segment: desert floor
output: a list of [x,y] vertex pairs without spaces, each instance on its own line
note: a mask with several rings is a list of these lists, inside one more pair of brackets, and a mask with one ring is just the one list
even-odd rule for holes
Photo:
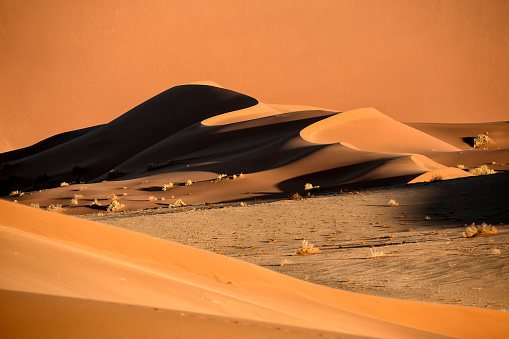
[[[364,190],[314,194],[301,200],[265,200],[242,203],[214,204],[168,209],[143,210],[120,213],[81,216],[84,218],[180,243],[246,261],[287,275],[319,284],[353,292],[402,299],[503,310],[509,308],[509,209],[507,202],[508,173],[494,175]],[[485,222],[496,226],[498,233],[470,238],[464,238],[465,224]],[[304,239],[322,250],[319,254],[301,256],[295,255]],[[389,207],[390,198],[399,203],[398,207]]]

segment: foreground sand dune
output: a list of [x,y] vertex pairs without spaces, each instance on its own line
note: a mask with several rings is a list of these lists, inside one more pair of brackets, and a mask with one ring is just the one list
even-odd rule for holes
[[[487,164],[499,171],[509,170],[508,123],[460,124],[403,124],[371,107],[342,112],[303,106],[265,104],[249,96],[226,89],[212,82],[202,82],[171,88],[134,108],[109,123],[55,136],[27,148],[0,154],[0,194],[6,196],[12,191],[31,192],[23,195],[15,194],[8,198],[27,205],[34,204],[44,208],[59,203],[67,214],[85,214],[106,210],[111,194],[119,196],[125,209],[169,207],[180,199],[190,205],[286,196],[298,192],[303,195],[306,182],[312,184],[315,191],[391,185],[430,180],[434,178],[450,179],[468,176],[467,169]],[[493,141],[483,149],[472,149],[474,136],[488,131]],[[103,206],[89,207],[96,198]],[[77,184],[59,188],[62,182]],[[167,191],[162,188],[169,183],[174,183]],[[71,199],[78,194],[79,198],[71,204]],[[454,167],[464,165],[463,170]]]
[[[502,337],[509,332],[509,315],[505,312],[462,307],[430,304],[367,296],[332,289],[297,280],[247,263],[120,229],[0,201],[2,275],[0,281],[2,304],[2,330],[6,337],[22,337],[37,333],[46,333],[64,336],[72,330],[83,328],[82,336],[91,336],[95,333],[118,333],[125,325],[132,329],[131,336],[142,335],[149,325],[154,336],[165,336],[170,324],[175,324],[175,334],[189,337],[209,334],[216,328],[220,333],[235,333],[255,337],[264,333],[283,338],[290,334],[303,335],[320,333],[326,336],[404,337],[421,338],[446,336],[467,337]],[[105,322],[103,316],[111,317]]]

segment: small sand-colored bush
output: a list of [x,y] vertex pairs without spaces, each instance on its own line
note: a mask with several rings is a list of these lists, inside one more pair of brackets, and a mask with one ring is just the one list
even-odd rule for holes
[[319,186],[314,186],[310,183],[306,183],[304,187],[305,190],[309,190],[321,187]]
[[183,200],[179,199],[171,206],[176,207],[180,207],[188,205],[182,201]]
[[495,174],[496,172],[495,170],[491,169],[486,165],[481,165],[481,166],[469,170],[469,173],[476,175],[486,175]]
[[78,191],[85,191],[87,188],[88,187],[81,186]]
[[22,196],[24,193],[18,190],[14,191],[11,191],[9,195],[10,196]]
[[493,169],[491,169],[486,165],[485,165],[478,166],[480,167],[470,169],[468,172],[474,175],[488,175],[496,173]]
[[294,262],[288,259],[284,259],[280,264],[280,266],[289,265],[294,264]]
[[107,211],[115,211],[119,209],[120,208],[125,207],[125,205],[120,203],[118,200],[113,200],[107,207]]
[[165,184],[162,186],[162,191],[167,191],[167,189],[173,187],[174,185],[174,183],[173,183],[169,182],[171,183]]
[[70,204],[74,206],[79,204],[79,200],[76,198],[72,198]]
[[308,255],[312,254],[321,253],[320,249],[316,248],[313,244],[310,244],[307,240],[303,240],[301,247],[295,253],[295,255]]
[[37,203],[32,203],[30,206],[34,208],[35,208],[39,209],[40,207],[41,206]]
[[477,149],[490,143],[491,143],[492,140],[488,137],[487,132],[484,134],[480,134],[475,137],[473,141],[474,145],[474,148],[478,148]]
[[102,206],[102,202],[101,204],[97,199],[93,199],[95,200],[89,205],[92,207],[98,206]]
[[291,200],[302,200],[303,198],[300,194],[296,193],[292,194],[289,198]]
[[371,248],[370,251],[368,258],[371,259],[384,256],[385,255],[383,251],[381,250]]
[[427,216],[425,218],[426,221],[430,221],[431,219],[431,217]]
[[48,211],[59,212],[63,211],[62,205],[58,204],[52,204],[47,207],[47,209]]
[[388,203],[389,206],[391,207],[395,207],[399,206],[399,202],[398,204],[394,199],[390,199]]
[[217,180],[220,180],[228,176],[226,175],[228,174],[219,174],[217,178]]
[[157,198],[153,196],[149,196],[148,200],[151,201],[157,201],[158,199]]
[[460,169],[464,169],[466,167],[462,164],[458,164],[456,167]]
[[113,201],[118,200],[118,196],[114,194],[112,194],[108,197],[108,201],[109,200]]
[[61,182],[60,187],[64,187],[69,186],[69,183],[65,182]]
[[467,228],[465,232],[463,232],[463,236],[467,238],[469,238],[477,236],[483,234],[496,233],[498,232],[495,226],[489,225],[485,223],[483,223],[480,225],[476,225],[473,222],[470,226],[466,225],[465,225]]
[[189,180],[186,181],[185,186],[189,186],[193,184],[193,181],[189,179]]

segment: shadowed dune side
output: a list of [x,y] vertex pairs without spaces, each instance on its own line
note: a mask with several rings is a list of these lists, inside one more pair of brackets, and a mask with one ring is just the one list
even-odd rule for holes
[[[258,104],[257,100],[248,96],[228,90],[213,86],[199,85],[182,85],[170,89],[158,95],[127,112],[116,119],[79,137],[41,152],[14,162],[8,171],[2,173],[2,187],[6,190],[14,185],[21,189],[26,190],[33,186],[35,178],[42,174],[46,174],[49,180],[48,185],[53,186],[66,177],[71,178],[73,174],[71,171],[74,166],[78,165],[89,170],[81,174],[87,181],[102,175],[128,159],[170,135],[210,117],[234,110],[238,110]],[[14,174],[18,177],[14,184],[6,180],[9,176]]]
[[[178,319],[169,320],[185,323],[182,313],[199,314],[203,326],[211,330],[220,316],[247,323],[262,322],[264,326],[278,325],[299,327],[305,330],[331,332],[372,337],[407,337],[424,338],[446,336],[472,337],[481,336],[499,337],[509,330],[509,315],[505,312],[463,307],[430,304],[354,294],[304,282],[250,264],[181,245],[108,226],[0,201],[0,252],[3,273],[0,278],[1,297],[8,300],[2,306],[10,305],[15,308],[5,319],[9,321],[5,327],[11,330],[24,319],[26,325],[18,330],[21,334],[39,330],[57,334],[66,327],[60,318],[45,318],[49,321],[42,323],[38,311],[19,312],[23,307],[38,302],[44,303],[37,308],[50,310],[64,304],[85,311],[81,319],[91,325],[96,325],[101,314],[113,314],[114,318],[122,316],[140,323],[140,328],[146,328],[146,322],[158,322],[157,315],[153,317],[134,305],[146,307],[175,315],[175,311],[180,312]],[[114,331],[115,323],[106,320],[102,325]],[[76,322],[75,312],[69,312],[69,319]],[[179,327],[183,334],[196,331]],[[113,302],[122,305],[105,304],[101,302]],[[233,330],[239,329],[232,324]]]
[[0,153],[0,163],[6,163],[28,157],[35,154],[42,152],[57,146],[61,145],[84,135],[101,127],[103,125],[98,125],[78,130],[61,133],[43,140],[33,145],[20,149],[4,153]]

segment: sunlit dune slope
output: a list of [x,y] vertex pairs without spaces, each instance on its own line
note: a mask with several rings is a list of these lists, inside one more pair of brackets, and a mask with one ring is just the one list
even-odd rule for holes
[[[28,195],[15,194],[9,198],[24,204],[38,204],[43,207],[61,203],[66,214],[84,214],[106,209],[106,198],[112,194],[121,195],[126,209],[167,207],[182,198],[187,204],[200,204],[260,198],[273,198],[304,191],[305,184],[309,183],[321,190],[382,186],[408,183],[420,176],[419,181],[439,176],[446,179],[468,176],[467,169],[484,164],[495,164],[498,171],[509,170],[505,133],[507,123],[476,124],[444,128],[440,125],[416,124],[422,131],[399,122],[371,107],[342,112],[303,106],[281,105],[267,105],[249,96],[226,89],[212,82],[172,87],[107,124],[52,137],[28,148],[0,154],[0,194],[5,196],[13,191],[32,192]],[[486,149],[473,149],[468,143],[480,128],[486,128],[493,141]],[[59,187],[62,182],[86,185],[88,191],[80,193],[82,200],[71,205],[71,199],[81,187],[71,185]],[[103,200],[104,206],[96,209],[89,206],[96,199]],[[174,183],[170,191],[163,190],[163,185]],[[459,164],[466,165],[465,170],[451,169]]]
[[[280,325],[299,327],[297,333],[306,329],[372,337],[438,337],[442,335],[466,337],[490,336],[499,337],[508,331],[509,315],[505,312],[395,300],[354,294],[307,283],[250,264],[181,245],[107,226],[0,201],[0,251],[2,266],[0,281],[2,304],[3,321],[2,330],[8,333],[33,333],[39,329],[44,333],[58,333],[70,327],[61,320],[73,321],[78,325],[98,326],[98,320],[105,314],[112,314],[113,318],[126,317],[140,323],[140,329],[146,328],[147,323],[157,325],[153,330],[156,334],[163,325],[155,308],[164,314],[169,321],[185,324],[189,321],[186,317],[198,317],[200,325],[210,330],[218,323],[231,321],[233,330],[239,330],[235,320],[255,328]],[[48,322],[40,323],[41,313],[33,310],[34,302],[41,303],[37,309],[52,311],[65,304],[72,310],[62,318],[46,318]],[[107,320],[100,323],[104,330],[118,330],[118,324]],[[177,333],[195,333],[196,329],[177,328]],[[152,312],[145,308],[121,306],[120,304],[150,307]],[[79,320],[72,308],[84,312]],[[106,304],[102,302],[113,302],[118,305]],[[23,320],[25,326],[17,327]],[[6,307],[14,309],[10,313]]]

